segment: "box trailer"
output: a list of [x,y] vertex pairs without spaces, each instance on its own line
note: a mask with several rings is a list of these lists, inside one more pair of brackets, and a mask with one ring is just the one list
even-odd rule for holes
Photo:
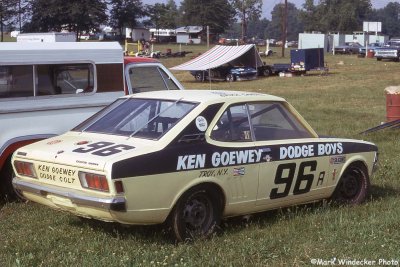
[[297,49],[291,50],[291,67],[295,70],[301,71],[320,70],[325,67],[324,62],[324,52],[323,48],[310,48],[308,49]]
[[20,33],[17,37],[17,42],[75,42],[76,40],[76,34],[73,32],[61,33],[63,32],[50,32],[46,33]]
[[310,48],[308,49],[293,49],[290,54],[291,62],[289,63],[277,63],[269,66],[271,74],[287,73],[300,74],[304,74],[308,71],[315,70],[326,72],[329,71],[325,65],[324,58],[324,48]]

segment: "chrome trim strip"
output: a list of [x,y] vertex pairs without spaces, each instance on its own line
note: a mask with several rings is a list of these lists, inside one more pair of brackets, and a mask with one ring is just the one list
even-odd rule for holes
[[15,189],[31,193],[42,196],[46,196],[48,193],[58,196],[65,197],[71,200],[72,203],[87,206],[115,211],[126,211],[126,201],[124,197],[117,197],[105,198],[86,196],[71,192],[67,192],[48,186],[43,186],[20,180],[15,177],[12,181],[13,185]]

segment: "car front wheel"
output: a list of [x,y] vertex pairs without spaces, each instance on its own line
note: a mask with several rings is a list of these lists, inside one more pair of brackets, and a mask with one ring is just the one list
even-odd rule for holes
[[170,226],[173,234],[177,241],[183,241],[192,240],[204,237],[209,237],[214,232],[220,221],[221,215],[221,202],[215,191],[205,186],[198,186],[200,187],[193,188],[186,192],[179,200],[173,210],[170,217]]
[[365,200],[369,190],[370,184],[369,180],[369,176],[365,167],[361,165],[350,165],[344,173],[339,182],[332,197],[334,201],[340,204],[360,204]]

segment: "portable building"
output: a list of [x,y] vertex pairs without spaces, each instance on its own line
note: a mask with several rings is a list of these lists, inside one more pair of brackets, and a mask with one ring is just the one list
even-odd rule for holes
[[176,37],[177,43],[190,44],[200,44],[201,42],[201,34],[203,30],[203,27],[199,26],[188,26],[184,27],[181,27],[176,29]]
[[46,33],[22,33],[18,34],[17,38],[17,42],[75,42],[76,40],[76,33],[72,32],[48,32]]
[[333,38],[328,35],[329,34],[315,33],[299,33],[299,38],[298,47],[299,49],[318,48],[322,48],[327,52],[331,50],[333,46]]

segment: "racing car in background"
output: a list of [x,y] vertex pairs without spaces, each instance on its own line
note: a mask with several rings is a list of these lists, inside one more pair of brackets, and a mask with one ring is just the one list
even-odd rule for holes
[[14,186],[26,199],[84,217],[125,224],[160,224],[165,222],[178,241],[210,236],[218,226],[222,218],[248,214],[326,199],[346,204],[360,204],[366,199],[370,185],[370,178],[377,163],[377,148],[373,143],[348,139],[320,137],[289,103],[279,97],[251,92],[190,90],[148,92],[122,97],[67,133],[20,148],[14,153],[12,161],[16,175],[12,182]]
[[231,82],[245,80],[253,80],[257,78],[258,71],[255,68],[243,66],[233,66],[230,64],[226,64],[219,67],[212,69],[208,70],[190,71],[191,75],[193,75],[197,81],[206,81],[210,80],[217,81],[226,81]]

